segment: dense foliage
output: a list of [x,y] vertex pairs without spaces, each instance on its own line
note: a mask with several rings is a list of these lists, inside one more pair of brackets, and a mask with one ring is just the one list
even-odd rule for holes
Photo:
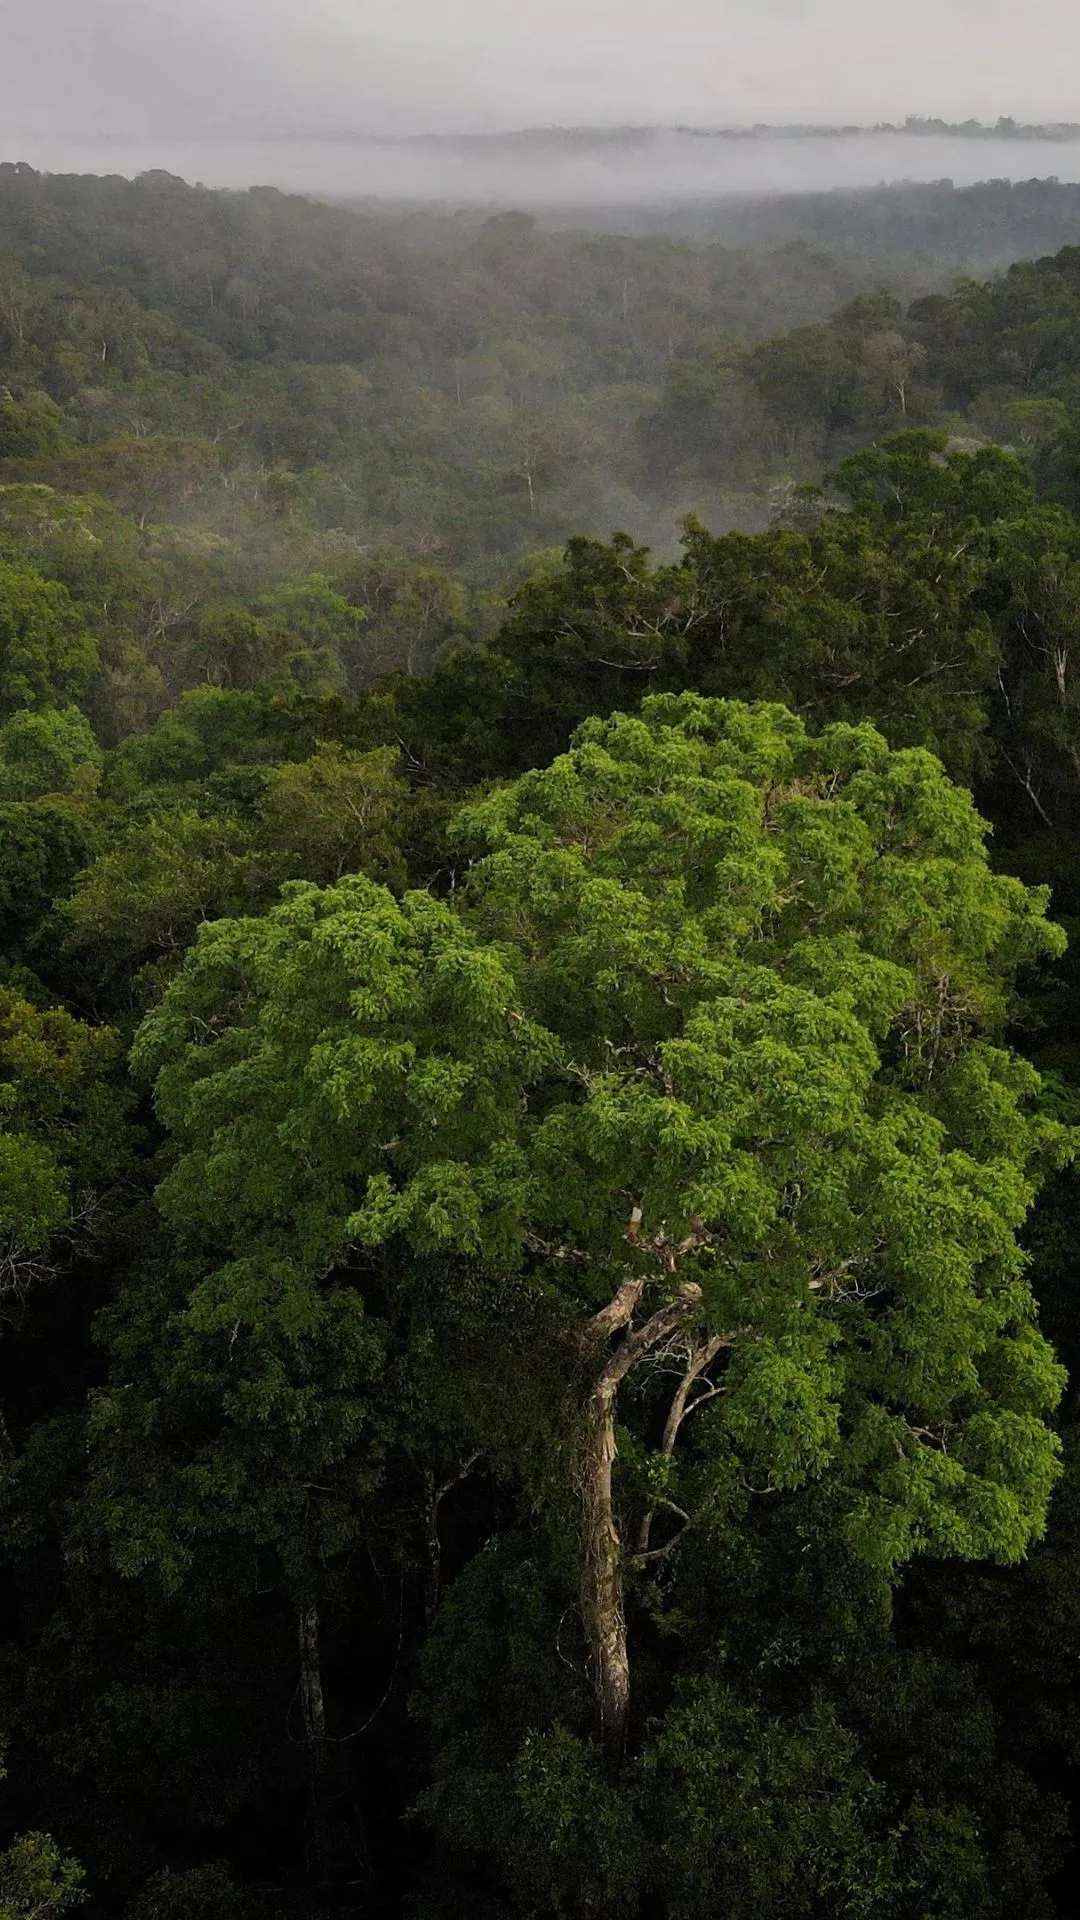
[[[872,264],[546,231],[522,220],[398,220],[148,181],[47,181],[13,168],[0,177],[0,1457],[0,1920],[83,1911],[114,1920],[310,1920],[361,1912],[437,1920],[1052,1920],[1073,1910],[1080,1795],[1080,1338],[1074,1245],[1080,1034],[1068,933],[1080,919],[1080,717],[1073,657],[1080,596],[1080,275],[1073,253],[901,305]],[[615,499],[703,501],[738,475],[760,529],[709,533],[699,518],[658,562],[631,533],[593,537]],[[573,420],[597,434],[549,457],[527,449]]]

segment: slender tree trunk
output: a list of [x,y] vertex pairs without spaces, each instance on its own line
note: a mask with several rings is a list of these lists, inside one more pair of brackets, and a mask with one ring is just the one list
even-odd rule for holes
[[[691,1345],[684,1375],[671,1402],[661,1443],[660,1453],[668,1459],[673,1456],[683,1422],[692,1407],[691,1392],[708,1367],[721,1351],[732,1344],[732,1336],[714,1336],[699,1346]],[[645,1511],[638,1534],[636,1558],[644,1559],[650,1552],[652,1526],[658,1510],[653,1503]],[[713,1390],[707,1388],[702,1398],[713,1398]]]
[[313,1850],[316,1869],[323,1870],[327,1855],[324,1780],[326,1752],[326,1730],[325,1707],[321,1672],[320,1623],[317,1607],[313,1603],[302,1608],[299,1617],[300,1693],[301,1712],[308,1752]]
[[320,1622],[317,1608],[313,1604],[301,1610],[299,1621],[299,1634],[301,1685],[301,1706],[306,1738],[311,1744],[325,1741],[325,1709],[321,1673],[320,1638]]

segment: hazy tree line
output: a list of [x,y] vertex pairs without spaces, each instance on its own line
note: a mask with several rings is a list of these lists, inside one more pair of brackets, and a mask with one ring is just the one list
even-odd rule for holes
[[[166,181],[45,181],[13,169],[0,183],[0,1687],[2,1920],[75,1910],[136,1920],[311,1920],[331,1913],[702,1920],[795,1916],[1032,1920],[1072,1912],[1080,1776],[1080,1587],[1075,1220],[1080,1031],[1068,934],[1080,918],[1080,703],[1077,698],[1080,253],[910,298],[804,250],[768,255],[544,231],[523,220],[366,219],[265,194],[219,197]],[[707,501],[714,486],[753,502],[760,531],[709,532],[699,517],[659,561],[630,533],[591,537],[612,499]],[[523,439],[598,420],[592,460]]]
[[[626,234],[659,233],[734,247],[778,248],[799,242],[834,254],[905,263],[909,274],[928,267],[942,273],[985,276],[1020,260],[1056,252],[1080,238],[1080,185],[1048,178],[1019,182],[992,180],[962,189],[947,179],[928,183],[900,183],[885,187],[680,201],[604,209],[604,224]],[[582,224],[594,224],[598,216],[594,211],[576,216]],[[558,220],[573,224],[575,216],[565,209]]]

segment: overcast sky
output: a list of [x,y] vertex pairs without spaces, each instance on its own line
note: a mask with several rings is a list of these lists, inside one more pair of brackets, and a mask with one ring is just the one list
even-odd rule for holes
[[0,0],[0,147],[19,134],[86,133],[191,135],[504,126],[554,122],[870,121],[912,112],[994,119],[1000,114],[1080,120],[1080,7],[1075,0]]

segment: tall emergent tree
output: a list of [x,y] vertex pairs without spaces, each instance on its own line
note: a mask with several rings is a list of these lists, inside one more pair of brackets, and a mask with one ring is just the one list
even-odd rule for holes
[[360,1353],[359,1325],[421,1310],[457,1382],[436,1411],[516,1485],[525,1510],[570,1550],[599,1745],[612,1772],[649,1734],[632,1713],[633,1604],[678,1610],[680,1563],[716,1549],[761,1501],[804,1502],[803,1523],[883,1582],[920,1552],[1014,1560],[1041,1531],[1058,1464],[1051,1415],[1063,1377],[1037,1327],[1017,1238],[1042,1170],[1065,1152],[1065,1135],[1037,1111],[1038,1076],[998,1041],[1019,967],[1061,948],[1043,896],[991,871],[972,801],[924,750],[892,752],[871,727],[836,725],[813,737],[789,711],[683,696],[648,699],[640,715],[586,723],[569,754],[464,811],[457,828],[475,860],[451,903],[348,876],[329,889],[296,883],[268,916],[208,924],[135,1046],[176,1149],[160,1202],[199,1276],[182,1319],[201,1369],[229,1381],[198,1445],[189,1419],[181,1446],[191,1473],[288,1402],[294,1424],[331,1434],[334,1459],[371,1443],[362,1424],[331,1415],[355,1390],[329,1357],[334,1323]]

